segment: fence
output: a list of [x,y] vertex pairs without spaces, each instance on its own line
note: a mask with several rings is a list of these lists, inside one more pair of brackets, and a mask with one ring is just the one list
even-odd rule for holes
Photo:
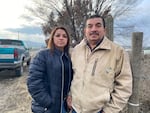
[[[120,113],[150,113],[150,103],[149,98],[147,98],[150,93],[147,91],[149,86],[145,86],[150,84],[149,80],[150,77],[148,77],[148,79],[144,79],[145,77],[144,70],[143,72],[144,64],[144,53],[142,49],[143,37],[143,33],[141,32],[134,32],[132,35],[132,46],[130,54],[131,65],[132,69],[133,77],[133,91],[132,95],[129,100],[128,104],[125,110],[124,110]],[[109,39],[113,41],[113,19],[110,15],[105,18],[106,24],[106,35]],[[149,94],[145,93],[148,92]],[[148,76],[150,75],[146,75]]]
[[142,52],[142,47],[143,37],[143,33],[141,32],[134,32],[132,35],[132,49],[130,59],[131,57],[131,64],[133,76],[133,92],[131,97],[129,101],[128,108],[128,113],[137,113],[139,112],[140,102],[140,84],[142,72],[142,60],[144,52]]

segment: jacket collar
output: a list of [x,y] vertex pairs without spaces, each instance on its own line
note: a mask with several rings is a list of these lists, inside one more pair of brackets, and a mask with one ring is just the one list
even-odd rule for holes
[[[106,50],[110,50],[111,48],[111,41],[105,36],[102,42],[101,41],[101,45],[100,43],[95,49],[96,50],[101,49]],[[87,44],[86,39],[83,39],[80,43],[79,45],[83,46],[83,47],[87,46]]]
[[58,49],[55,47],[54,49],[54,53],[55,53],[60,56],[64,56],[62,55],[68,56],[67,52],[65,51],[67,50],[62,51]]

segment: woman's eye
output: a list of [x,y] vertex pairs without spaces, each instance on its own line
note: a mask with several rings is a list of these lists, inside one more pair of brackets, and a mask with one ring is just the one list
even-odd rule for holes
[[67,38],[67,36],[65,35],[62,36],[65,38]]
[[54,36],[59,37],[61,36],[58,34]]

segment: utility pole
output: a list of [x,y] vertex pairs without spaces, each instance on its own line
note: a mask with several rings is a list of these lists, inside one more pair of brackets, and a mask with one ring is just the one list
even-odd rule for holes
[[18,41],[19,39],[19,30],[18,32]]

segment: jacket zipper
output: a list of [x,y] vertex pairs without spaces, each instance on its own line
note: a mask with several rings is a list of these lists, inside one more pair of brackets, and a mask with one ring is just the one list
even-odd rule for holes
[[64,64],[62,59],[63,55],[62,53],[61,57],[62,69],[62,82],[61,95],[61,109],[60,113],[62,113],[63,101],[63,93],[64,81]]

